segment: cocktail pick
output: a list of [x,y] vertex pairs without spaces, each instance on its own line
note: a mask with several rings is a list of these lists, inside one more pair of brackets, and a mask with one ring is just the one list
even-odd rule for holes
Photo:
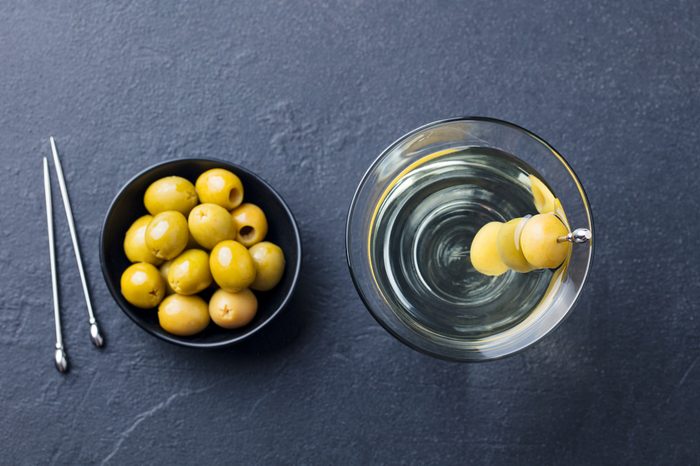
[[590,230],[586,228],[577,228],[565,236],[558,237],[556,242],[570,242],[579,244],[588,242],[591,238],[592,234]]
[[51,194],[50,179],[47,160],[45,156],[43,159],[43,167],[45,198],[50,260],[54,314],[56,339],[55,350],[55,364],[58,371],[62,373],[68,371],[68,361],[63,346],[58,289],[56,260],[55,255],[53,225],[52,200]]
[[71,207],[66,186],[62,168],[59,158],[54,138],[50,136],[50,142],[60,190],[66,215],[73,247],[77,263],[79,274],[81,281],[89,318],[91,340],[96,347],[100,347],[104,345],[104,340],[99,330],[92,307],[87,281],[85,275],[77,236]]

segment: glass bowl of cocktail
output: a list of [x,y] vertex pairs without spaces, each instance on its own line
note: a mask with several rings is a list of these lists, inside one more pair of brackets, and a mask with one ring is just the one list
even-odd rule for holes
[[357,189],[348,214],[346,234],[347,258],[353,281],[368,310],[383,327],[408,346],[436,357],[461,361],[483,361],[515,353],[535,343],[561,323],[574,306],[588,274],[593,253],[592,218],[586,194],[574,171],[560,153],[538,136],[514,124],[490,118],[472,117],[434,122],[410,132],[388,147],[368,169]]

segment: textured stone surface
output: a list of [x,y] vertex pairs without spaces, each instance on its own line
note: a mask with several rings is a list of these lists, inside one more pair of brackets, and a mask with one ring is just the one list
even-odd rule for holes
[[[0,7],[0,184],[1,188],[0,309],[0,462],[11,464],[285,463],[582,464],[686,464],[698,461],[700,422],[700,275],[698,247],[700,112],[700,3],[693,1],[412,2],[330,1],[256,2],[4,2]],[[517,122],[544,136],[567,155],[587,187],[595,214],[598,246],[592,277],[577,310],[559,329],[531,350],[502,361],[474,366],[440,362],[409,350],[386,334],[364,309],[353,288],[344,261],[344,217],[354,189],[367,165],[385,146],[406,131],[432,120],[463,114],[489,115]],[[291,309],[256,339],[226,351],[204,352],[177,348],[153,339],[132,324],[112,303],[100,274],[97,247],[102,218],[114,193],[137,171],[163,159],[195,156],[221,156],[256,170],[284,194],[301,224],[306,254],[300,287]],[[51,133],[61,148],[98,317],[109,343],[101,353],[92,347],[62,207],[55,205],[66,339],[73,372],[61,377],[52,365],[53,328],[40,166]]]

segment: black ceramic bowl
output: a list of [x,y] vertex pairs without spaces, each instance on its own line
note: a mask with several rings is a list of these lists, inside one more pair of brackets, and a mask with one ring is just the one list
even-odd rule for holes
[[[239,342],[263,328],[288,304],[299,277],[301,262],[301,243],[299,231],[292,213],[282,198],[269,184],[253,173],[232,163],[211,159],[178,159],[154,165],[134,177],[122,188],[113,201],[106,215],[102,230],[100,246],[101,266],[107,286],[113,297],[127,316],[148,333],[171,343],[189,347],[211,348],[224,346]],[[143,203],[144,192],[151,183],[163,177],[174,175],[183,177],[194,183],[200,174],[211,168],[225,168],[236,174],[242,181],[244,188],[244,202],[251,202],[262,208],[268,219],[269,231],[265,239],[279,245],[284,252],[286,260],[285,270],[281,282],[272,290],[265,292],[255,292],[258,299],[258,311],[253,321],[241,329],[223,329],[211,323],[202,333],[189,337],[182,337],[166,333],[158,324],[157,309],[145,310],[133,306],[124,299],[120,291],[120,278],[122,273],[130,264],[123,250],[123,242],[126,231],[137,218],[147,213]],[[213,288],[201,293],[208,300]]]

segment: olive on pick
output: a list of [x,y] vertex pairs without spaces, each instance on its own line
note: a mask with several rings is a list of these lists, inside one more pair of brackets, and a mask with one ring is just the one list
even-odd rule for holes
[[567,228],[559,218],[553,213],[536,214],[525,224],[520,237],[520,243],[523,254],[526,260],[533,266],[537,268],[556,268],[560,266],[566,258],[571,248],[571,243],[567,241],[558,242],[558,239],[566,236],[569,232]]
[[503,223],[494,221],[488,223],[481,228],[474,237],[470,249],[470,260],[473,267],[479,272],[485,275],[493,276],[497,276],[501,275],[507,271],[508,267],[502,260],[498,251],[498,234]]
[[497,248],[500,259],[506,266],[520,273],[526,273],[531,271],[535,268],[526,260],[522,250],[520,240],[520,233],[529,219],[527,218],[519,217],[504,223],[501,227],[497,234]]

